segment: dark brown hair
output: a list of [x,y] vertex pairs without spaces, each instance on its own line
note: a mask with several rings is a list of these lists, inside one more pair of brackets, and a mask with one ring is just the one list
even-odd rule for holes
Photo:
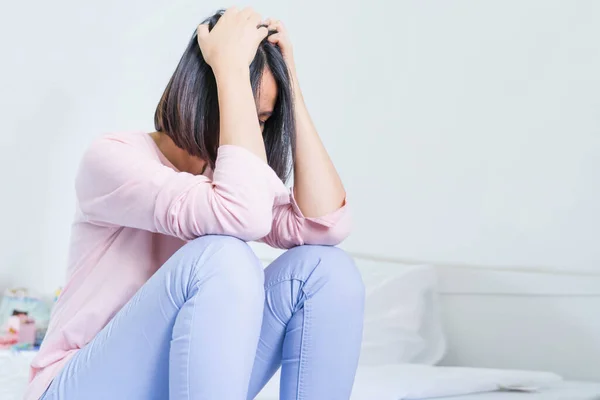
[[[214,170],[219,142],[219,112],[216,81],[211,68],[205,61],[200,50],[195,31],[156,108],[154,120],[156,130],[167,134],[177,146],[185,150],[190,154],[205,159]],[[250,66],[250,76],[252,88],[255,98],[259,95],[261,77],[266,67],[270,70],[277,85],[277,98],[272,115],[265,123],[263,137],[269,165],[284,182],[288,179],[291,169],[291,152],[295,136],[295,124],[293,108],[292,87],[289,71],[278,46],[264,39],[259,46],[257,53]],[[220,11],[203,22],[213,28],[224,11]]]

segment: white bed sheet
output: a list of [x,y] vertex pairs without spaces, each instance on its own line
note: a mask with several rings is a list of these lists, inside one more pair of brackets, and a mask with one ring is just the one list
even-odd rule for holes
[[1,350],[0,353],[0,400],[22,400],[28,379],[29,369],[29,364],[35,353],[29,352],[16,353],[11,351]]
[[[374,367],[364,366],[359,367],[351,400],[402,400],[412,398],[432,398],[454,400],[600,400],[600,383],[564,381],[554,374],[539,372],[439,367],[412,365],[405,364]],[[255,400],[278,400],[279,372],[267,385]],[[529,387],[531,392],[503,391],[490,392],[499,385]],[[488,392],[474,393],[478,390],[488,390]],[[449,396],[452,392],[459,395]],[[434,397],[444,395],[449,397]],[[431,397],[420,397],[426,395]]]
[[[566,381],[552,384],[552,386],[537,393],[518,393],[498,392],[477,394],[447,398],[449,400],[600,400],[600,383],[571,382]],[[0,351],[0,400],[21,400],[28,379],[28,364],[35,353],[14,353],[6,351]],[[372,391],[369,390],[370,382],[360,382],[362,394],[353,395],[352,400],[400,400],[393,395],[376,398],[363,394],[369,392],[380,392],[375,386]],[[279,400],[277,394],[277,386],[276,382],[270,382],[264,393],[258,396],[256,400]]]
[[530,393],[504,392],[493,392],[451,397],[447,400],[600,400],[600,383],[565,381],[553,385],[549,388],[543,389],[538,392]]
[[[494,392],[439,398],[437,399],[458,400],[600,400],[600,383],[577,382],[571,381],[565,381],[553,385],[551,387],[532,393],[504,392]],[[277,395],[270,394],[260,395],[255,400],[279,400]],[[352,396],[351,400],[384,400],[375,398],[362,396]]]

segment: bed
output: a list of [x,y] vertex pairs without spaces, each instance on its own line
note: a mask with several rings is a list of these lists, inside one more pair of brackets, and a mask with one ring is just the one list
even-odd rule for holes
[[[429,266],[377,261],[356,258],[367,289],[365,324],[361,362],[357,375],[352,400],[391,400],[437,398],[459,400],[600,400],[600,383],[565,380],[552,373],[471,368],[431,366],[439,363],[446,354],[446,365],[491,365],[504,368],[545,369],[549,367],[543,356],[538,363],[517,361],[501,366],[501,360],[518,360],[528,355],[527,346],[515,347],[515,342],[505,343],[504,336],[515,326],[521,326],[531,316],[515,321],[502,321],[498,316],[519,314],[522,307],[512,304],[501,312],[492,313],[495,319],[484,320],[482,316],[465,311],[493,296],[482,297],[466,296],[470,293],[480,294],[482,283],[490,282],[497,286],[508,279],[498,272],[442,269],[442,293],[459,294],[444,297],[446,324],[441,323],[438,296],[438,269]],[[20,400],[27,381],[28,365],[33,353],[0,351],[0,400]],[[587,379],[598,381],[599,376],[592,364],[581,360],[586,354],[571,349],[572,359],[576,361],[559,370],[562,364],[554,365],[553,370],[574,379]],[[278,380],[276,376],[259,395],[256,400],[278,400]],[[480,359],[490,352],[489,342],[503,344],[497,349],[514,356],[489,359]],[[494,338],[485,341],[481,340],[481,326],[472,321],[483,321],[498,332]],[[540,388],[527,393],[495,390],[500,386],[512,386],[524,389]],[[544,280],[538,274],[531,278],[532,286],[538,287]],[[545,335],[547,343],[563,343],[558,335],[553,341]],[[528,276],[519,273],[518,280],[521,284],[528,281]],[[586,346],[587,352],[594,355],[595,346]],[[465,300],[453,309],[456,298]],[[519,293],[519,299],[526,299],[527,292]],[[555,328],[561,326],[556,320],[551,326]],[[507,288],[501,287],[500,293],[507,292]],[[565,278],[561,277],[562,288]]]
[[565,381],[552,386],[535,393],[521,393],[499,392],[483,393],[461,396],[450,397],[449,400],[596,400],[600,399],[600,384],[596,383],[583,382]]
[[[600,383],[581,382],[571,381],[564,381],[550,386],[550,387],[534,392],[513,392],[503,391],[479,393],[471,394],[462,396],[440,397],[434,399],[463,400],[600,400]],[[392,392],[387,396],[383,397],[361,396],[353,395],[351,400],[402,400],[401,396],[396,398]],[[278,394],[265,394],[261,393],[255,400],[279,400]],[[372,391],[379,391],[375,386]]]
[[[555,384],[548,388],[535,392],[528,393],[516,392],[492,392],[480,393],[461,396],[444,397],[449,400],[600,400],[600,383],[595,383],[566,381]],[[398,397],[393,397],[391,393],[389,397],[361,397],[353,396],[350,400],[402,400]],[[279,396],[270,394],[261,394],[255,400],[279,400]],[[438,397],[437,399],[443,399]]]
[[[415,382],[417,375],[422,382],[429,379],[431,383],[439,380],[444,367],[405,366],[394,366],[373,368],[361,366],[358,373],[352,400],[399,400],[407,398],[401,395],[402,389],[399,383],[403,379],[408,379]],[[557,381],[547,385],[548,387],[532,393],[502,392],[493,392],[451,397],[450,400],[600,400],[600,383],[592,383],[568,381]],[[28,375],[28,364],[33,356],[31,352],[19,353],[0,351],[0,400],[18,400],[22,398]],[[278,386],[276,377],[267,386],[255,400],[278,400]]]
[[[351,400],[406,400],[447,398],[449,400],[593,400],[600,400],[600,383],[569,381],[565,381],[556,374],[542,372],[453,367],[441,367],[407,364],[403,365],[375,366],[359,366]],[[256,400],[278,400],[278,377],[277,374],[259,395]],[[504,386],[507,390],[497,390]],[[520,389],[521,391],[507,389]]]

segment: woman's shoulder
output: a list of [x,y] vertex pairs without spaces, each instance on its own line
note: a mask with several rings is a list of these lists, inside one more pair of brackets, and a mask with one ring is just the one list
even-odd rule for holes
[[111,147],[135,149],[143,151],[152,152],[153,150],[151,145],[152,139],[148,133],[139,131],[130,131],[128,132],[116,132],[106,133],[99,136],[92,142],[88,149],[93,149],[99,147]]
[[95,138],[85,151],[82,158],[83,163],[90,159],[94,160],[99,158],[103,160],[120,161],[132,160],[138,158],[149,160],[157,161],[155,145],[149,134],[144,132],[120,132],[116,133],[106,133]]
[[121,132],[119,133],[110,133],[104,134],[98,137],[91,143],[83,154],[79,166],[79,174],[84,176],[102,174],[120,174],[125,173],[130,169],[138,169],[142,166],[149,166],[161,163],[153,147],[154,143],[152,139],[147,133],[141,132]]

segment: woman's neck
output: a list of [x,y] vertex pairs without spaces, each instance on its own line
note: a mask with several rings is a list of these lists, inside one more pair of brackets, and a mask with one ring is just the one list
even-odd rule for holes
[[149,134],[155,142],[158,148],[167,159],[170,162],[180,171],[187,172],[196,175],[201,175],[205,170],[207,163],[198,157],[192,156],[184,150],[176,146],[172,139],[167,135],[161,132],[154,132]]

